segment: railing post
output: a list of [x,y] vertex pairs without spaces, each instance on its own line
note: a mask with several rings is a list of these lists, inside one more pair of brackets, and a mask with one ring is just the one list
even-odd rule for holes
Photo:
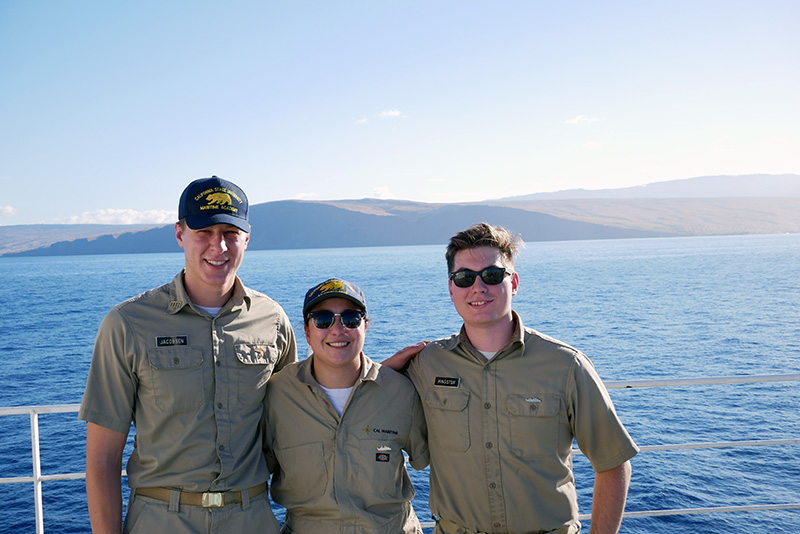
[[44,534],[41,477],[41,468],[39,442],[38,414],[33,408],[30,413],[32,449],[34,488],[35,510],[36,534]]

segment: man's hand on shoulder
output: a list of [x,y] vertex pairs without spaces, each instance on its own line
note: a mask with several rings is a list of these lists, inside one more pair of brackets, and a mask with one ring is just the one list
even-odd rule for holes
[[411,361],[430,341],[423,341],[413,345],[407,346],[380,363],[383,365],[399,372],[403,372]]

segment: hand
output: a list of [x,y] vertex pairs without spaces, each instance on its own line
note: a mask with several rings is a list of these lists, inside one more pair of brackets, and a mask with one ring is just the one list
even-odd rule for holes
[[401,373],[406,368],[409,363],[430,341],[423,341],[413,345],[407,346],[385,360],[381,362],[381,364]]

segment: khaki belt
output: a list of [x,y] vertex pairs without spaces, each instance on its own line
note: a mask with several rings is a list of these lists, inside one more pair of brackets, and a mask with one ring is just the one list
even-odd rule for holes
[[[438,518],[437,523],[441,530],[446,534],[488,534],[482,531],[473,531],[463,527],[461,527],[456,523],[442,518]],[[567,534],[576,533],[579,531],[573,529],[578,527],[573,526],[563,527],[555,530],[547,531],[540,531],[540,534]]]
[[[236,491],[196,493],[180,491],[180,505],[184,505],[208,507],[221,507],[242,502],[242,491]],[[170,503],[173,489],[161,487],[152,487],[148,488],[135,488],[135,494]],[[266,482],[246,490],[251,498],[257,496],[266,491],[267,487]]]
[[442,531],[446,534],[487,534],[479,531],[472,531],[460,526],[456,523],[443,518],[439,518],[437,522]]

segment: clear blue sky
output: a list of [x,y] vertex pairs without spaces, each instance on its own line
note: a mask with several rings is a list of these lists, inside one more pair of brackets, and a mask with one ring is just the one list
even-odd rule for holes
[[172,222],[181,189],[191,180],[215,174],[240,184],[254,203],[286,199],[394,198],[427,202],[471,201],[572,188],[600,189],[709,175],[800,172],[800,1],[619,1],[595,2],[427,0],[423,1],[114,1],[0,0],[0,221],[2,225],[59,222]]

